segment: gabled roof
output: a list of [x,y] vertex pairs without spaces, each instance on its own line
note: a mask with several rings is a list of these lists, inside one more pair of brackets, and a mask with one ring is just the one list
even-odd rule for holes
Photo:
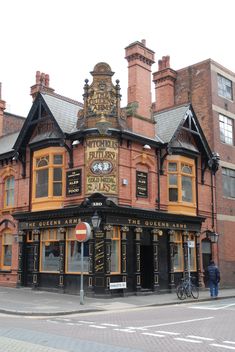
[[0,139],[0,154],[4,154],[13,151],[13,147],[17,138],[19,134],[19,132],[18,132],[11,134],[2,136]]
[[181,106],[171,109],[157,113],[153,116],[156,122],[156,134],[159,139],[165,143],[169,143],[171,140],[177,129],[184,118],[186,113],[190,107],[189,103],[186,105]]
[[76,125],[78,116],[77,118],[78,111],[82,109],[82,104],[74,100],[66,98],[55,93],[51,94],[46,93],[42,92],[42,97],[46,103],[52,114],[54,118],[57,122],[61,130],[65,133],[70,133],[75,130],[74,129]]
[[[186,104],[179,106],[156,113],[154,117],[156,124],[156,135],[163,143],[168,144],[168,148],[181,148],[190,150],[194,152],[198,151],[196,146],[189,142],[185,141],[180,141],[180,133],[183,131],[193,136],[197,146],[201,146],[206,154],[208,158],[211,157],[212,153],[206,139],[199,122],[193,109],[191,104]],[[179,138],[177,141],[177,137]]]
[[[82,104],[74,100],[65,97],[55,93],[47,92],[39,92],[32,106],[25,122],[24,127],[20,132],[19,136],[13,148],[17,150],[23,145],[27,145],[29,142],[35,126],[44,118],[40,115],[43,110],[46,111],[47,116],[54,122],[55,128],[53,132],[53,138],[65,138],[65,135],[76,131],[77,116],[78,112],[82,107]],[[48,136],[41,135],[34,138],[33,142],[39,141],[43,141],[43,138],[48,139]]]

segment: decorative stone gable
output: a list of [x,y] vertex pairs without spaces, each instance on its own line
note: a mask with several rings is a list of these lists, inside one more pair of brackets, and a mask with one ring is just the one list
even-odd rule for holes
[[91,73],[93,77],[93,81],[89,86],[88,79],[85,80],[84,93],[83,95],[84,99],[84,109],[80,110],[78,114],[78,119],[77,128],[98,128],[101,135],[106,134],[108,128],[120,128],[123,124],[124,118],[121,117],[120,101],[121,99],[119,81],[116,79],[116,86],[113,85],[112,80],[113,73],[110,67],[107,63],[101,62],[96,65]]

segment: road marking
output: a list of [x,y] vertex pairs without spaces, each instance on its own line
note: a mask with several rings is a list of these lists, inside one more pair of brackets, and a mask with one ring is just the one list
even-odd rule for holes
[[175,340],[187,342],[196,343],[202,343],[202,341],[195,340],[191,339],[183,338],[174,338]]
[[145,329],[154,327],[163,326],[173,325],[180,324],[188,323],[193,322],[207,320],[214,319],[214,317],[207,317],[205,318],[201,318],[189,320],[179,321],[167,323],[152,325],[148,326],[144,326],[144,327],[138,329]]
[[92,321],[79,321],[79,323],[88,324],[94,324],[94,322]]
[[235,342],[233,341],[223,341],[223,343],[234,344],[235,344]]
[[218,305],[214,306],[216,305],[208,306],[192,306],[188,308],[193,309],[209,310],[220,310],[228,308],[232,306],[235,306],[234,302],[233,304],[223,305],[225,306],[219,306],[218,308]]
[[180,333],[173,332],[163,331],[156,331],[157,333],[161,333],[171,335],[180,335]]
[[211,338],[203,337],[199,336],[189,335],[187,337],[191,338],[204,340],[207,341],[212,341],[215,339]]
[[106,329],[106,327],[105,326],[95,325],[89,325],[89,327],[100,329]]
[[216,347],[221,347],[227,349],[231,349],[235,350],[235,347],[229,346],[218,344],[210,344],[211,346]]
[[45,321],[56,324],[59,324],[59,321],[49,320],[49,319]]
[[134,333],[136,331],[132,330],[130,330],[127,328],[128,329],[123,329],[119,328],[121,329],[117,328],[113,330],[118,331],[131,333]]
[[104,323],[100,324],[102,325],[112,327],[117,327],[120,325],[116,324]]
[[158,334],[152,333],[142,333],[142,335],[152,336],[157,337],[164,337],[166,336]]

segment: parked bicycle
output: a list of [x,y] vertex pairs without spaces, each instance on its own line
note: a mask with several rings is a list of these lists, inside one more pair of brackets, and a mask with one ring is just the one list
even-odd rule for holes
[[181,283],[176,287],[176,291],[177,297],[181,300],[187,299],[185,298],[187,297],[193,297],[194,299],[198,299],[199,295],[199,289],[196,285],[192,283],[192,278],[190,277],[186,277],[184,278],[183,278]]

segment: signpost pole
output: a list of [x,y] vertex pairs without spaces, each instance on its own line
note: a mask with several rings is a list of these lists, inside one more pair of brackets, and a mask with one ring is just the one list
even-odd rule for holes
[[190,266],[190,241],[189,240],[187,241],[188,247],[187,245],[188,249],[187,247],[188,251],[188,277],[190,281],[190,274],[191,276],[190,269],[191,269]]
[[81,267],[80,284],[80,305],[83,305],[84,303],[84,296],[83,283],[83,279],[84,263],[84,242],[81,242]]

